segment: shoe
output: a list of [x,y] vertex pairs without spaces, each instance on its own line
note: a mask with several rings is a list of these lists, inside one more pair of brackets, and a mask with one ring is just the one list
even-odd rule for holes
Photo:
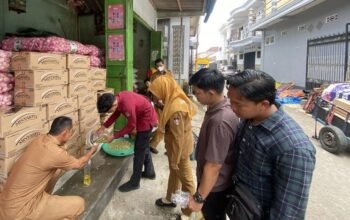
[[153,175],[146,175],[145,171],[144,173],[143,171],[141,177],[144,178],[153,180],[156,179],[156,175],[155,174]]
[[158,154],[159,152],[157,149],[150,147],[150,151],[155,154]]
[[177,214],[176,220],[190,220],[190,217],[187,216],[182,214],[182,216],[180,213],[178,216]]
[[140,187],[140,185],[134,185],[129,182],[127,182],[125,183],[118,188],[119,190],[119,191],[123,192],[127,192],[141,188]]
[[157,199],[155,203],[157,206],[162,207],[175,208],[176,206],[176,204],[171,202],[169,203],[164,203],[162,199],[162,198],[158,199]]

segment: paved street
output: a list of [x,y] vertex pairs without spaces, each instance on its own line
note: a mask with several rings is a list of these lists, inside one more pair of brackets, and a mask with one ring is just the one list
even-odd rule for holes
[[[317,220],[345,220],[349,219],[350,213],[350,179],[347,175],[350,169],[350,152],[346,152],[339,155],[334,155],[327,152],[321,148],[318,141],[312,140],[317,150],[317,156],[316,169],[314,173],[313,181],[306,219]],[[159,146],[160,153],[156,155],[153,154],[154,163],[157,171],[157,176],[156,180],[142,180],[140,189],[129,193],[122,193],[116,191],[111,201],[100,218],[100,220],[141,220],[139,219],[153,220],[174,219],[177,213],[181,213],[179,209],[164,209],[158,208],[153,204],[157,198],[164,196],[167,186],[168,168],[166,156],[164,154],[164,145]],[[310,137],[314,134],[314,121],[311,116],[304,113],[301,109],[299,105],[284,106],[285,111],[289,113],[303,128]],[[204,111],[202,108],[194,119],[193,122],[194,129],[198,130],[204,115]],[[130,164],[128,172],[121,182],[124,183],[130,177],[131,173],[132,164]],[[195,162],[192,166],[195,167]]]

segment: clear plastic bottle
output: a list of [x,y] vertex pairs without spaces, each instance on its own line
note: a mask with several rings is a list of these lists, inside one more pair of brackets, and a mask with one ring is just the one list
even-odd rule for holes
[[91,183],[91,158],[85,166],[84,169],[84,174],[83,185],[85,186],[89,186]]

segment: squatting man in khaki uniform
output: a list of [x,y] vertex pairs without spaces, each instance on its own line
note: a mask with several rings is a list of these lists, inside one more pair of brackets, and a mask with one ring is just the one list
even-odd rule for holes
[[78,219],[85,209],[85,203],[83,198],[76,196],[59,196],[51,194],[55,185],[63,170],[80,169],[87,163],[95,151],[97,147],[93,146],[91,150],[78,159],[68,154],[65,143],[68,141],[73,133],[72,124],[72,120],[68,117],[62,116],[54,120],[48,134],[40,135],[31,142],[22,155],[15,164],[0,196],[0,220],[19,220],[23,219],[40,220],[68,220]]

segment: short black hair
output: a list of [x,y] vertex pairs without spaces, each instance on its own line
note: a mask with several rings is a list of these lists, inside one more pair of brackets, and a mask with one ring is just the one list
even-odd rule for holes
[[161,62],[163,65],[164,63],[163,59],[159,58],[155,60],[154,65],[156,65],[156,64]]
[[106,94],[102,94],[98,99],[97,104],[98,112],[101,113],[105,113],[109,111],[113,105],[113,104],[115,100],[115,96],[111,93],[104,93]]
[[190,79],[189,83],[190,85],[194,85],[201,89],[205,91],[214,90],[219,94],[222,94],[224,89],[225,84],[225,80],[223,75],[222,74],[222,73],[215,69],[202,68],[202,69],[196,72]]
[[240,95],[251,101],[258,102],[265,100],[269,101],[271,105],[275,104],[276,90],[275,81],[273,77],[266,73],[262,71],[248,69],[234,75],[227,80],[228,84],[239,91]]
[[68,117],[64,116],[60,116],[60,117],[55,118],[53,122],[52,123],[49,133],[51,135],[56,136],[60,134],[67,128],[71,129],[73,126],[72,119]]

